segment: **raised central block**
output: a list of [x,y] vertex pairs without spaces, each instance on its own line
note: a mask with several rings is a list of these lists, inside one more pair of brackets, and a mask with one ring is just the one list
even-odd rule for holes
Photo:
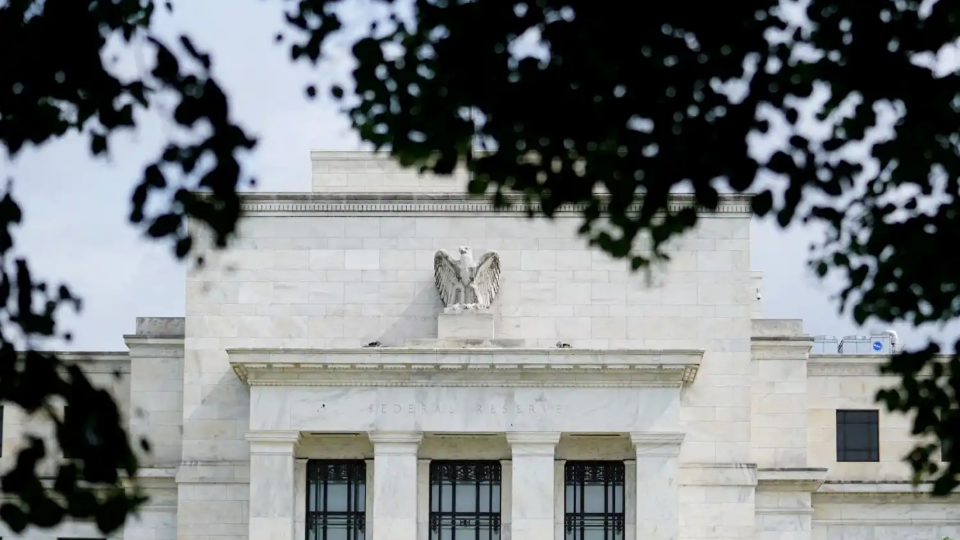
[[494,338],[494,322],[493,315],[489,313],[464,312],[455,314],[444,313],[439,315],[438,328],[438,339],[475,339],[488,340]]

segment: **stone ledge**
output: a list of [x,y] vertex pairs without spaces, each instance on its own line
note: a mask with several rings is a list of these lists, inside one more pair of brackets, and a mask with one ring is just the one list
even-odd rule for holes
[[[105,351],[83,352],[61,351],[38,351],[43,354],[54,354],[64,365],[78,365],[82,367],[82,371],[87,374],[130,374],[130,360],[129,353],[125,351]],[[17,352],[21,358],[25,357],[24,352]]]
[[[897,378],[896,375],[881,374],[880,368],[888,362],[893,355],[857,355],[826,354],[822,355],[810,355],[807,366],[807,376],[834,376],[867,377],[871,376]],[[948,363],[952,355],[946,354],[934,355],[934,361],[942,363]],[[929,376],[929,367],[921,372],[921,376]]]
[[167,336],[147,335],[127,334],[122,336],[128,347],[135,346],[170,346],[183,347],[185,340],[184,336],[171,335]]
[[176,484],[189,483],[209,484],[228,483],[235,483],[244,484],[249,483],[249,461],[235,462],[228,461],[218,462],[208,462],[186,461],[180,464],[175,478]]
[[[825,481],[818,491],[819,494],[835,493],[839,494],[848,493],[887,493],[910,494],[919,494],[921,495],[930,493],[932,489],[932,483],[923,483],[916,485],[908,481],[900,482],[867,482],[845,481]],[[956,488],[953,493],[960,495],[960,488]]]
[[231,365],[241,381],[254,386],[435,386],[474,387],[610,387],[679,386],[694,382],[703,354],[703,350],[597,350],[575,349],[456,349],[382,348],[378,349],[227,349]]
[[758,489],[770,491],[788,491],[815,492],[823,483],[829,470],[825,468],[785,468],[781,469],[758,469],[757,474]]
[[755,464],[749,463],[685,463],[680,466],[678,476],[680,485],[727,486],[757,486],[757,469]]

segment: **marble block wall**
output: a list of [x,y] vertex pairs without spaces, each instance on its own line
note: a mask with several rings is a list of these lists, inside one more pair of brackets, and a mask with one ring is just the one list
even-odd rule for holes
[[803,334],[802,320],[753,320],[751,391],[751,435],[754,461],[759,468],[802,468],[807,466],[807,358],[814,338]]
[[[828,480],[845,481],[883,481],[908,482],[912,475],[911,467],[902,460],[917,443],[918,439],[911,435],[912,417],[898,413],[889,413],[882,404],[875,403],[877,390],[897,385],[897,378],[879,375],[879,367],[886,361],[886,357],[867,355],[854,357],[835,355],[815,355],[810,357],[807,380],[809,409],[808,432],[809,466],[830,469]],[[836,410],[879,410],[879,462],[836,462]]]
[[960,537],[960,493],[944,499],[930,499],[911,492],[908,487],[902,487],[895,493],[818,493],[813,495],[812,540],[940,540],[947,538],[955,540]]
[[[44,414],[27,414],[17,407],[8,405],[3,407],[2,454],[0,458],[0,473],[5,473],[14,467],[17,454],[27,442],[25,437],[30,435],[39,437],[44,443],[48,456],[38,464],[37,472],[40,477],[52,478],[57,470],[62,454],[57,443],[53,425]],[[124,419],[129,418],[130,404],[130,365],[127,352],[65,352],[58,355],[65,363],[79,365],[94,386],[108,390],[116,402]],[[103,538],[94,523],[74,521],[68,519],[56,527],[49,529],[29,527],[19,535],[15,535],[0,521],[0,538],[19,538],[27,540],[49,540],[55,538]],[[122,528],[109,536],[110,540],[121,540],[126,536]],[[63,413],[63,402],[56,398],[52,403],[58,415]],[[5,498],[0,492],[0,499]]]
[[[45,476],[53,476],[63,455],[57,442],[53,423],[48,421],[45,413],[28,414],[14,406],[5,406],[3,412],[3,451],[0,460],[0,472],[4,472],[14,467],[17,454],[27,442],[25,436],[30,435],[38,437],[44,442],[47,456],[39,463],[38,473]],[[115,400],[124,420],[130,418],[130,365],[127,352],[68,352],[59,354],[59,358],[66,364],[80,365],[93,385],[108,390]],[[63,400],[54,398],[51,402],[57,414],[63,415]]]
[[123,337],[129,350],[130,372],[130,404],[129,433],[135,443],[144,437],[150,442],[150,452],[143,451],[139,444],[134,444],[142,466],[150,467],[175,466],[179,464],[182,454],[184,324],[184,318],[137,318],[137,333]]
[[413,169],[404,169],[388,156],[375,156],[368,152],[344,152],[312,151],[311,156],[311,187],[313,192],[320,193],[340,192],[369,193],[466,193],[467,189],[468,177],[465,169],[459,167],[451,176],[420,175]]

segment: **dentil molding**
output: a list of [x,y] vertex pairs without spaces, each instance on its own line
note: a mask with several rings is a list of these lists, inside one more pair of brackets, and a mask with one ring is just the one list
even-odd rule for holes
[[704,350],[596,350],[574,349],[458,349],[382,348],[377,350],[363,349],[227,349],[232,369],[242,381],[252,386],[441,387],[677,387],[694,382]]
[[[487,199],[459,193],[276,193],[272,194],[245,194],[241,196],[241,210],[247,214],[276,215],[401,213],[428,214],[509,214],[526,215],[530,212],[541,212],[541,205],[535,203],[529,204],[515,196],[506,196],[509,206],[499,210]],[[734,214],[751,215],[750,195],[722,195],[716,210],[698,209],[698,214],[704,216],[714,214]],[[667,206],[670,211],[676,211],[695,206],[695,200],[692,194],[676,194],[671,196]],[[580,214],[586,209],[586,205],[566,204],[557,208],[555,214]],[[637,196],[637,201],[628,207],[627,212],[639,212],[642,206],[642,196]],[[607,204],[601,203],[601,212],[606,212]]]

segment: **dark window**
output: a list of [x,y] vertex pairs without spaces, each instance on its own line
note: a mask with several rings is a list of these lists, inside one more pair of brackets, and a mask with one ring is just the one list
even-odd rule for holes
[[837,410],[837,462],[879,462],[879,429],[878,410]]
[[623,462],[578,462],[568,461],[565,465],[564,481],[565,485],[564,502],[565,540],[622,540],[624,536],[624,526],[625,522],[624,505],[625,468]]
[[307,462],[306,533],[306,540],[365,540],[366,463],[361,460],[311,460]]
[[449,461],[432,461],[430,465],[430,540],[496,540],[500,538],[501,500],[501,464],[497,461],[475,461],[471,462]]

